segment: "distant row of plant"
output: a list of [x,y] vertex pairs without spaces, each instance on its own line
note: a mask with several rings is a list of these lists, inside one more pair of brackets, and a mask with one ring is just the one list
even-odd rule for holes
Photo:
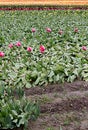
[[[15,46],[19,47],[22,46],[21,42],[19,41],[15,43],[16,44],[11,43],[7,46],[10,48],[13,48]],[[40,45],[39,50],[42,54],[43,53],[45,52],[45,47],[42,45]],[[27,47],[27,51],[30,52],[34,51],[33,50],[33,48],[31,47]],[[52,32],[51,28],[46,28],[46,31],[47,33],[51,33]],[[0,52],[0,57],[4,57],[5,55],[5,53],[1,51]],[[63,35],[64,32],[61,30],[59,30],[58,33],[59,35]],[[79,32],[78,28],[75,28],[74,31],[74,33],[78,33]],[[33,33],[35,33],[37,30],[34,28],[32,28],[31,31]],[[86,46],[82,46],[82,50],[87,50],[87,47]],[[3,46],[3,45],[2,44],[2,46]]]
[[61,6],[57,5],[53,5],[55,6],[49,5],[36,5],[38,6],[34,5],[29,5],[31,6],[27,5],[29,6],[25,5],[26,6],[19,5],[15,6],[17,5],[11,5],[13,6],[6,5],[8,6],[0,6],[0,10],[88,10],[88,5],[83,5],[85,6],[79,5],[78,6],[76,5],[71,6],[73,5],[69,6],[71,5],[62,5],[64,6],[60,5]]

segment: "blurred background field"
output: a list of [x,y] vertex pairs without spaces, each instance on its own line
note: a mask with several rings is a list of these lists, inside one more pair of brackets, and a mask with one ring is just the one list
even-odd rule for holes
[[88,5],[88,0],[0,0],[0,5],[15,5],[13,4],[17,5],[15,4],[20,5]]

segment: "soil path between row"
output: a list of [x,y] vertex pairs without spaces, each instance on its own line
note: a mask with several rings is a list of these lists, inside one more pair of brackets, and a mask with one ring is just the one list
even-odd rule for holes
[[82,81],[76,81],[72,83],[67,83],[50,85],[42,87],[38,87],[27,89],[25,89],[25,93],[28,98],[32,100],[38,101],[40,105],[40,113],[41,111],[39,118],[34,122],[29,122],[28,129],[29,130],[88,130],[88,82]]

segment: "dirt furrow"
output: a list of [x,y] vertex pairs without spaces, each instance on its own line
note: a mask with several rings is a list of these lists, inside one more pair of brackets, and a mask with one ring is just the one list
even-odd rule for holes
[[36,88],[33,87],[29,89],[25,89],[25,94],[28,96],[37,94],[40,95],[48,93],[50,93],[54,92],[52,93],[57,92],[64,92],[79,91],[85,91],[86,90],[87,92],[88,88],[88,82],[82,81],[76,81],[72,83],[68,83],[58,84],[50,85],[39,87],[34,87]]
[[78,111],[82,111],[84,109],[88,110],[88,98],[84,97],[84,98],[73,99],[61,100],[57,102],[44,104],[45,105],[41,105],[40,109],[42,114],[43,113],[48,113],[52,112],[52,113],[56,112],[63,113],[64,112],[75,111],[73,110]]
[[82,81],[76,81],[72,83],[67,83],[50,85],[42,87],[38,87],[27,89],[25,89],[25,93],[28,98],[32,100],[38,101],[40,105],[40,115],[38,119],[34,122],[29,123],[28,130],[88,130],[88,82]]
[[62,129],[63,130],[88,130],[88,111],[84,111],[83,113],[74,111],[72,111],[68,113],[67,112],[63,113],[59,114],[61,113],[52,113],[46,114],[48,113],[44,114],[46,113],[40,115],[40,117],[34,122],[32,122],[30,123],[28,128],[30,128],[27,130],[60,130],[60,126]]

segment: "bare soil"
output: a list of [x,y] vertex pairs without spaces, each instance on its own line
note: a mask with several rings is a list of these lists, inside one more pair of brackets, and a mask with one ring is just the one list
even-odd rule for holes
[[40,109],[41,113],[38,119],[34,122],[29,122],[28,129],[29,130],[88,130],[88,82],[80,81],[76,81],[72,83],[57,84],[51,85],[50,85],[43,87],[38,87],[27,89],[25,89],[25,93],[28,98],[32,100],[38,101],[40,105]]

